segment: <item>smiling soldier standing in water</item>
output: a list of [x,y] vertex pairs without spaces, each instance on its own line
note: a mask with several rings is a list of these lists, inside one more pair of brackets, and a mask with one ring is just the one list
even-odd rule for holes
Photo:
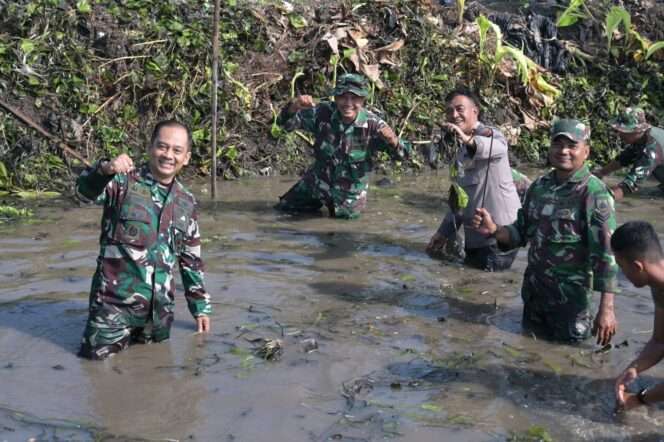
[[[597,335],[597,342],[603,345],[611,340],[617,328],[614,310],[614,293],[617,288],[617,265],[610,247],[610,237],[616,225],[613,197],[604,183],[590,172],[585,162],[589,154],[590,128],[578,120],[568,119],[555,119],[552,126],[548,160],[555,169],[538,179],[529,187],[515,223],[507,226],[496,226],[490,213],[484,208],[477,209],[472,225],[482,234],[495,237],[500,246],[508,249],[530,243],[528,254],[528,265],[525,272],[521,293],[524,304],[523,317],[523,328],[541,332],[553,339],[576,343],[590,336],[591,331]],[[601,293],[600,306],[593,323],[589,309],[593,289]]]
[[173,120],[157,123],[151,138],[148,163],[136,169],[131,158],[124,153],[112,160],[102,160],[82,174],[76,182],[76,195],[84,202],[96,202],[104,205],[99,255],[90,293],[89,315],[78,356],[93,359],[103,359],[126,348],[133,342],[158,342],[168,339],[173,318],[175,285],[173,270],[175,263],[179,265],[189,310],[196,320],[198,332],[209,332],[211,307],[203,282],[203,264],[200,253],[200,241],[195,198],[175,177],[191,156],[191,134],[187,127]]
[[338,80],[332,94],[335,98],[334,103],[324,102],[316,105],[310,95],[299,96],[282,110],[276,122],[288,131],[302,129],[314,134],[315,140],[313,148],[315,160],[313,165],[295,185],[283,196],[275,207],[279,210],[290,212],[315,212],[325,205],[332,217],[347,219],[357,218],[366,205],[369,174],[373,168],[372,161],[374,154],[380,150],[388,150],[395,158],[402,159],[410,152],[409,146],[402,142],[388,125],[376,115],[363,107],[368,93],[366,78],[358,74],[343,74]]

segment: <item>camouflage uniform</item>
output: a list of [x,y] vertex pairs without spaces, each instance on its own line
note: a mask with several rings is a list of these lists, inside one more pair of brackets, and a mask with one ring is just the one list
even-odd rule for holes
[[[615,293],[617,288],[617,266],[610,247],[610,237],[616,225],[613,197],[605,184],[584,165],[563,183],[558,183],[554,170],[539,178],[528,189],[523,206],[519,211],[517,221],[508,227],[510,239],[509,243],[500,245],[508,248],[529,245],[528,261],[521,292],[524,304],[523,327],[541,329],[553,338],[568,341],[577,341],[587,338],[591,331],[591,316],[589,311],[592,290]],[[589,129],[583,127],[577,129],[589,135]]]
[[[280,210],[301,212],[318,211],[324,204],[328,209],[331,216],[348,219],[357,218],[366,204],[369,174],[373,169],[372,161],[374,154],[381,150],[387,150],[400,160],[409,153],[409,147],[397,137],[393,131],[384,121],[368,110],[361,109],[353,123],[345,125],[333,102],[323,102],[313,108],[303,109],[291,115],[288,105],[279,114],[277,122],[288,131],[302,129],[314,134],[315,140],[313,148],[315,160],[313,166],[305,172],[304,176],[285,194],[281,196],[276,208]],[[349,91],[357,95],[366,96],[365,78],[355,74],[347,74],[340,78],[332,95],[339,95]]]
[[163,186],[154,179],[147,165],[129,174],[102,175],[98,166],[85,171],[77,180],[76,193],[83,202],[103,204],[102,231],[100,238],[100,251],[90,293],[89,316],[83,336],[80,355],[88,358],[101,359],[127,347],[131,340],[158,342],[168,338],[173,317],[175,284],[172,267],[179,265],[189,310],[194,317],[211,314],[211,305],[203,283],[203,264],[200,254],[200,237],[194,196],[176,180],[169,186]]
[[513,168],[511,170],[513,180],[520,200],[523,202],[527,191],[532,182],[529,177],[524,174]]
[[644,131],[644,135],[638,142],[628,146],[620,153],[616,159],[622,167],[632,167],[620,185],[625,193],[637,192],[639,186],[652,174],[660,183],[660,189],[664,192],[664,129],[650,126],[646,121],[644,110],[637,108],[628,108],[612,122],[612,127],[619,132],[630,133]]

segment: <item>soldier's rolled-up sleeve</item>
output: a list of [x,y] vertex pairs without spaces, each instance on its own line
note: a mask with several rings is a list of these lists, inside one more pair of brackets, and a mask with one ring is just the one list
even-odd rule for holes
[[316,122],[319,106],[303,109],[295,113],[289,112],[290,102],[281,111],[277,119],[277,124],[285,130],[289,132],[299,129],[301,129],[311,133],[314,133],[316,129]]
[[507,140],[501,132],[497,130],[493,130],[493,137],[475,136],[474,138],[476,147],[476,151],[473,157],[474,159],[483,160],[487,159],[491,156],[493,158],[499,158],[507,154],[508,148]]
[[204,284],[204,264],[201,255],[201,246],[199,226],[198,222],[197,209],[194,208],[183,242],[182,248],[179,254],[178,261],[186,299],[190,313],[195,317],[203,315],[210,315],[212,311],[209,294],[206,291]]
[[600,292],[617,293],[617,278],[618,268],[610,244],[610,238],[616,227],[616,219],[613,198],[608,191],[604,190],[600,192],[590,192],[588,197],[586,206],[587,228],[587,244],[591,269],[593,276],[593,289]]
[[650,175],[657,166],[656,150],[652,149],[646,149],[635,161],[631,169],[620,184],[621,188],[628,193],[635,192],[638,188]]
[[99,170],[101,161],[98,161],[92,166],[84,170],[77,179],[75,187],[75,196],[82,202],[88,204],[102,204],[107,201],[111,202],[116,195],[121,181],[117,175],[102,175]]

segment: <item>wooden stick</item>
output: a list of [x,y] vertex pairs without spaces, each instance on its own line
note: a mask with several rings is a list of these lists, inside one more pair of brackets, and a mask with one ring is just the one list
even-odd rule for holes
[[413,111],[414,111],[418,104],[418,100],[416,98],[413,105],[407,114],[403,122],[402,123],[401,128],[399,132],[398,137],[401,138],[409,119]]
[[211,199],[216,200],[217,162],[217,134],[218,112],[217,98],[218,94],[218,70],[219,48],[219,32],[220,10],[220,0],[215,0],[214,4],[213,33],[212,37],[213,41],[212,70],[212,129],[211,138],[212,160],[211,183],[210,181],[211,191]]
[[102,105],[98,107],[90,117],[85,121],[81,127],[82,128],[83,128],[88,124],[89,124],[93,117],[109,104],[112,101],[122,94],[121,90],[106,100]]
[[134,56],[125,56],[116,58],[105,62],[98,66],[98,70],[99,69],[109,64],[119,61],[125,60],[136,59],[148,58],[151,56],[147,55],[138,55]]
[[0,99],[0,106],[7,110],[20,120],[35,130],[48,139],[56,143],[58,147],[62,149],[66,153],[77,159],[90,168],[91,163],[85,158],[71,147],[66,144],[53,135],[48,132],[33,120],[22,112]]
[[132,44],[131,47],[134,48],[142,46],[157,44],[166,42],[169,40],[167,39],[158,39],[160,40],[155,40],[139,43]]

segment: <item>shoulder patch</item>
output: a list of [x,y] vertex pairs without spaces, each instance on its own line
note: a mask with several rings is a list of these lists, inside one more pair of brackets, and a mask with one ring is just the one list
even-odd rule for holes
[[594,211],[596,217],[599,221],[604,222],[608,221],[614,211],[612,198],[608,197],[602,197],[597,199]]

